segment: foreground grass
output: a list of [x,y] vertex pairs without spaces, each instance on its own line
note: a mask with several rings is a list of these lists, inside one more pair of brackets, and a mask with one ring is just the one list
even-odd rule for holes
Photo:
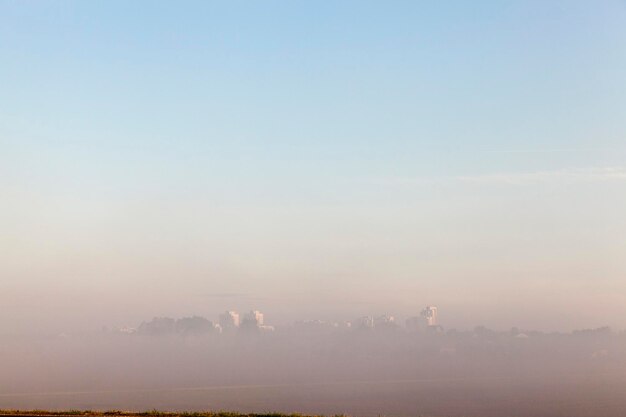
[[[132,412],[116,410],[101,411],[85,410],[70,410],[60,411],[38,410],[4,410],[0,409],[0,416],[31,416],[35,415],[44,417],[48,416],[52,417],[57,416],[75,416],[102,417],[109,416],[132,417],[325,417],[323,416],[307,416],[295,413],[291,414],[276,413],[272,412],[266,413],[241,413],[225,411],[209,412],[163,412],[155,410],[142,412]],[[343,415],[336,415],[335,417],[348,417]]]

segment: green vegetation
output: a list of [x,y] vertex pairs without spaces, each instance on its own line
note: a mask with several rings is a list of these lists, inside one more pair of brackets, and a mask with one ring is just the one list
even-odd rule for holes
[[[155,410],[140,412],[132,412],[116,410],[101,411],[85,410],[68,410],[60,411],[38,410],[4,410],[0,409],[0,416],[40,416],[44,417],[48,416],[52,417],[59,416],[85,416],[102,417],[109,416],[132,417],[324,417],[322,416],[305,416],[297,413],[291,414],[287,414],[272,412],[256,414],[256,413],[244,414],[226,411],[206,412],[163,412]],[[336,417],[347,417],[342,415],[337,415]]]

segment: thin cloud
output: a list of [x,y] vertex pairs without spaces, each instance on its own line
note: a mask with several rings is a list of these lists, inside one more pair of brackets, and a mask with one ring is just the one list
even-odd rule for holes
[[608,148],[549,148],[547,149],[505,149],[499,150],[495,149],[482,151],[488,153],[500,153],[513,154],[520,153],[524,154],[529,153],[533,154],[542,153],[565,153],[588,152],[614,152],[620,149]]
[[451,184],[455,183],[474,184],[498,184],[523,186],[544,183],[562,183],[612,181],[626,181],[626,167],[593,167],[589,168],[567,169],[560,170],[527,172],[467,175],[431,177],[396,177],[376,178],[371,182],[376,185],[399,187],[406,186],[415,186],[435,184]]
[[541,171],[526,173],[503,173],[465,176],[456,176],[455,180],[466,183],[491,184],[530,185],[539,183],[558,182],[579,182],[612,181],[622,181],[626,180],[626,167],[595,167],[597,168],[573,169],[549,171]]

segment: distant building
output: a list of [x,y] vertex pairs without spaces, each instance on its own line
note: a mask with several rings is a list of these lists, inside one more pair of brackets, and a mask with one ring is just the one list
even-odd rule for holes
[[412,331],[418,331],[430,329],[436,329],[440,330],[440,326],[438,325],[437,312],[437,307],[428,305],[421,312],[419,316],[409,317],[406,321],[406,326],[407,330]]
[[358,318],[353,322],[351,327],[357,329],[370,329],[374,328],[374,321],[373,317],[369,316],[365,316]]
[[137,332],[137,329],[132,327],[126,326],[125,326],[118,329],[118,332],[124,334],[133,334]]
[[337,327],[337,324],[321,320],[307,320],[303,321],[296,321],[293,327],[298,330],[313,331],[318,330],[322,330]]
[[433,306],[425,306],[427,307],[421,311],[420,316],[424,317],[424,318],[429,326],[435,326],[439,324],[437,321],[437,307]]
[[241,328],[251,330],[249,329],[253,329],[257,330],[264,327],[264,315],[260,311],[254,310],[245,314],[241,322]]
[[437,316],[437,308],[436,306],[432,306],[428,305],[420,314],[420,316],[424,318],[428,326],[434,326],[438,325]]
[[346,320],[339,322],[336,323],[336,327],[340,329],[350,329],[352,326],[352,322],[350,321],[344,321]]
[[394,317],[389,315],[382,315],[374,318],[373,323],[374,327],[378,329],[382,329],[393,328],[397,327]]
[[248,312],[244,318],[244,320],[253,322],[258,326],[262,326],[264,323],[264,314],[259,311],[256,310]]
[[239,314],[235,311],[227,311],[219,316],[219,324],[222,330],[226,330],[239,327],[240,323],[240,318]]

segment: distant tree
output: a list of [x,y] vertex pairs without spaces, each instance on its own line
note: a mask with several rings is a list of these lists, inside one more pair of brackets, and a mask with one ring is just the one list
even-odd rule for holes
[[494,338],[496,336],[496,332],[481,325],[482,326],[476,326],[474,329],[474,334],[481,338],[488,339]]
[[176,325],[176,321],[174,319],[165,317],[155,317],[149,322],[142,322],[138,329],[138,333],[142,334],[153,335],[159,335],[170,334],[175,332]]
[[612,333],[611,328],[607,326],[603,326],[605,327],[601,327],[592,329],[585,329],[577,330],[573,331],[573,335],[578,336],[610,336]]
[[175,324],[175,329],[177,333],[185,335],[188,334],[200,334],[212,332],[215,328],[213,322],[203,317],[197,316],[192,316],[194,317],[189,317],[178,319]]

